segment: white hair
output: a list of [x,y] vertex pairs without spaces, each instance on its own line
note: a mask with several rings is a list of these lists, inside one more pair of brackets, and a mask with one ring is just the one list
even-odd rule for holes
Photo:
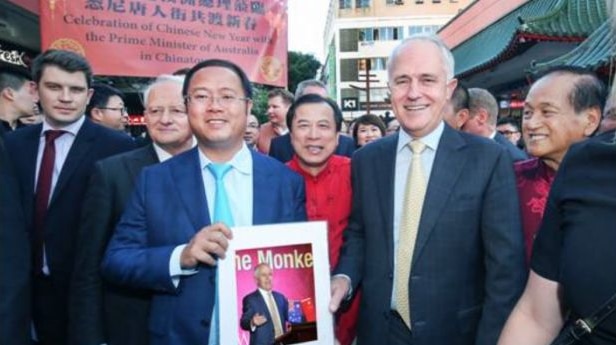
[[142,95],[142,102],[145,108],[146,104],[147,105],[150,92],[154,86],[162,83],[169,82],[175,82],[182,86],[183,86],[185,77],[184,76],[163,74],[159,76],[153,81],[143,90]]
[[450,50],[438,36],[433,34],[415,34],[403,40],[390,54],[387,64],[387,70],[389,78],[391,79],[392,66],[393,66],[395,60],[402,49],[412,42],[417,41],[423,41],[432,43],[438,47],[441,54],[441,58],[445,65],[445,69],[447,80],[450,80],[454,78],[455,63],[453,55]]

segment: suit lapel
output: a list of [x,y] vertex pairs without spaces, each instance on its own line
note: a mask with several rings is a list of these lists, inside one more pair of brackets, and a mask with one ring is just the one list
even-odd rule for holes
[[194,227],[195,232],[200,230],[204,226],[211,224],[207,203],[198,153],[198,148],[196,147],[187,152],[180,154],[169,161],[168,167],[178,190],[178,194],[185,208]]
[[54,189],[52,198],[50,203],[50,207],[62,190],[67,184],[71,176],[80,164],[85,161],[88,154],[94,145],[97,137],[97,132],[95,127],[87,118],[78,132],[72,145],[69,151],[65,162],[59,175],[56,187]]
[[[32,197],[35,193],[35,182],[37,159],[41,133],[42,129],[42,124],[36,125],[37,129],[30,131],[25,139],[21,148],[22,150],[21,156],[23,156],[26,161],[24,166],[26,174],[25,176],[26,180],[24,193],[24,197]],[[21,130],[27,130],[26,128]]]
[[461,135],[449,127],[445,126],[437,151],[433,165],[428,187],[425,196],[419,228],[415,248],[413,255],[413,266],[416,262],[426,244],[447,201],[452,190],[459,178],[464,165],[468,158],[467,155],[463,149],[466,144]]
[[133,178],[138,176],[141,171],[143,167],[158,163],[159,161],[154,149],[151,144],[147,146],[136,151],[134,155],[132,155],[131,159],[127,159],[125,162],[127,168],[130,174]]
[[271,206],[274,204],[273,199],[273,195],[271,191],[271,186],[275,184],[271,181],[274,176],[267,167],[266,158],[256,152],[251,151],[253,162],[253,224],[265,224],[274,219],[273,212],[277,211]]
[[375,199],[383,201],[378,205],[381,209],[380,215],[383,217],[382,222],[385,226],[382,230],[386,241],[390,268],[393,268],[393,260],[394,256],[393,249],[393,234],[394,200],[396,151],[398,140],[398,133],[389,137],[382,139],[383,143],[379,148],[378,162],[382,160],[382,164],[377,164],[373,161],[368,163],[375,167],[376,171],[374,175],[374,181],[378,195]]

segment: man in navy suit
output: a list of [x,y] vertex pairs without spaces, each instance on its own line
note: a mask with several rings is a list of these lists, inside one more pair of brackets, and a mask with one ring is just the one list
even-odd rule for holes
[[361,283],[362,290],[357,345],[398,344],[429,345],[495,345],[504,322],[523,289],[526,273],[512,161],[504,149],[484,138],[456,131],[443,122],[443,110],[455,87],[453,55],[437,36],[417,35],[404,40],[391,54],[388,67],[389,85],[393,110],[402,127],[398,134],[386,137],[356,152],[352,161],[353,204],[339,263],[334,272],[330,310],[335,311],[343,299]]
[[260,263],[255,269],[254,273],[257,286],[257,290],[245,296],[242,303],[242,314],[240,322],[241,328],[250,332],[250,345],[270,345],[275,343],[275,339],[284,334],[288,317],[288,301],[285,296],[280,293],[273,290],[273,273],[271,267],[265,263]]
[[462,127],[462,131],[492,139],[497,143],[505,148],[514,162],[528,159],[526,153],[518,148],[496,130],[498,112],[499,110],[497,101],[489,91],[479,88],[472,88],[468,90],[469,94],[469,117]]
[[91,87],[92,71],[86,59],[75,53],[58,50],[48,50],[34,60],[32,66],[33,80],[36,84],[44,117],[43,124],[30,126],[11,133],[6,138],[6,146],[17,174],[32,243],[33,263],[32,267],[33,275],[32,314],[37,338],[40,344],[65,344],[67,340],[68,307],[69,287],[74,263],[75,241],[81,218],[82,202],[89,177],[96,161],[121,152],[134,148],[133,141],[126,135],[95,124],[85,118],[84,111],[92,93]]
[[[148,289],[153,292],[149,323],[150,344],[219,344],[216,335],[235,330],[236,325],[218,325],[215,306],[216,294],[216,259],[225,259],[226,248],[233,235],[227,222],[237,226],[306,220],[304,186],[300,177],[275,160],[248,149],[243,138],[252,104],[252,89],[246,74],[233,63],[223,60],[206,60],[194,66],[187,74],[182,93],[185,98],[190,126],[197,140],[197,147],[158,165],[145,168],[138,179],[135,190],[110,242],[102,265],[103,275],[114,283]],[[218,216],[223,192],[232,218],[224,222],[213,222],[213,218]],[[223,168],[227,173],[222,177],[214,178],[216,168]]]

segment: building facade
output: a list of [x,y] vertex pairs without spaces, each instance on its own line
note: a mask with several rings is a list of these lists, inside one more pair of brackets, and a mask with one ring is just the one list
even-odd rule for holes
[[346,121],[368,113],[387,117],[390,112],[386,67],[388,56],[399,41],[415,33],[435,33],[447,22],[474,0],[330,0],[328,15],[324,35],[326,57],[322,71],[322,79],[328,84],[330,96],[339,101]]

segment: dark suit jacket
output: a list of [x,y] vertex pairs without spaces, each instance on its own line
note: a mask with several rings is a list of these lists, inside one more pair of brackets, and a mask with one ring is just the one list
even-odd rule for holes
[[[269,154],[272,157],[284,163],[290,161],[295,153],[291,143],[290,134],[288,133],[285,135],[273,138],[271,142]],[[351,158],[354,152],[356,147],[353,139],[340,133],[338,145],[334,154],[345,156]]]
[[507,151],[514,162],[525,160],[529,158],[527,154],[511,143],[507,138],[500,134],[501,133],[496,132],[494,139],[497,143],[503,146]]
[[[424,202],[414,251],[409,283],[409,297],[412,320],[413,345],[494,345],[505,321],[523,289],[526,275],[520,218],[512,162],[503,148],[484,138],[455,131],[446,125],[436,153]],[[362,291],[358,330],[358,344],[382,344],[387,338],[394,274],[393,213],[396,149],[398,134],[381,139],[357,151],[352,160],[353,191],[354,195],[351,217],[346,231],[340,261],[334,273],[344,273],[350,277],[354,287],[362,282]]]
[[30,247],[25,227],[25,220],[16,178],[6,152],[2,138],[0,136],[0,344],[12,344],[21,345],[30,344]]
[[[74,265],[75,242],[81,218],[81,207],[90,175],[96,161],[133,148],[133,141],[126,135],[95,124],[86,118],[75,139],[64,164],[51,198],[46,217],[44,235],[47,264],[50,269],[52,283],[62,298],[61,304],[66,305],[66,309],[57,311],[58,318],[66,319],[68,312],[68,302],[70,279]],[[6,135],[6,146],[17,173],[18,181],[23,200],[23,205],[30,234],[33,229],[35,181],[37,152],[42,128],[42,123],[21,129]]]
[[72,344],[141,344],[146,345],[148,336],[147,325],[150,297],[149,291],[126,288],[103,282],[100,270],[100,265],[109,240],[134,188],[135,181],[142,168],[158,163],[158,158],[151,144],[142,148],[105,159],[96,164],[84,201],[82,221],[79,233],[76,255],[75,270],[72,281],[70,307],[70,335]]
[[[199,344],[207,341],[214,302],[216,268],[205,265],[199,266],[197,274],[181,277],[178,288],[174,286],[169,275],[169,263],[172,252],[179,245],[185,244],[203,227],[211,224],[199,161],[198,149],[194,148],[163,163],[143,169],[130,200],[107,249],[102,266],[104,276],[114,282],[139,288],[145,288],[153,291],[149,325],[151,345],[168,344]],[[253,160],[253,224],[266,224],[306,220],[304,184],[302,178],[278,162],[257,152],[251,152]]]
[[[240,322],[241,328],[250,332],[250,345],[269,345],[274,344],[275,334],[273,323],[271,322],[272,317],[267,306],[267,302],[258,290],[255,291],[245,296],[242,302],[242,314]],[[285,333],[286,324],[288,317],[288,301],[284,295],[275,291],[271,291],[277,307],[282,329]],[[251,318],[257,313],[264,315],[268,321],[251,332]]]

